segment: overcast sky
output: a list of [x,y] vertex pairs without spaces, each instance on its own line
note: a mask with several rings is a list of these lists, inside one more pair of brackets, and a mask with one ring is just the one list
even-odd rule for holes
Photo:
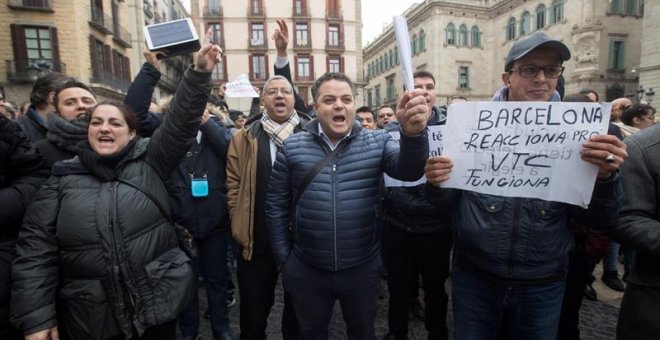
[[[363,33],[363,45],[371,41],[381,33],[384,26],[392,22],[392,17],[402,13],[413,4],[422,2],[424,0],[362,0],[362,11]],[[190,11],[190,0],[182,0],[182,2],[186,8]],[[266,0],[266,5],[268,4],[268,0]]]

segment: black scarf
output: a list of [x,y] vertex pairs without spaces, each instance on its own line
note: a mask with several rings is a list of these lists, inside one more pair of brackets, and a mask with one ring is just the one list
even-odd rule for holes
[[120,167],[132,158],[132,153],[131,153],[138,138],[133,138],[123,149],[116,153],[106,156],[102,156],[92,150],[87,140],[81,142],[76,145],[76,152],[81,162],[88,170],[102,181],[109,181],[117,178]]
[[76,152],[77,144],[88,139],[88,120],[84,117],[79,117],[69,121],[52,112],[48,114],[46,123],[47,129],[46,138],[58,147],[71,152]]

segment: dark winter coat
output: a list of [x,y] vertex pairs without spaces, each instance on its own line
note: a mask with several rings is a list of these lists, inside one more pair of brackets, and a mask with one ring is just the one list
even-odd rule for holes
[[353,125],[350,135],[337,144],[338,149],[344,143],[349,143],[345,149],[339,151],[311,181],[295,207],[291,207],[292,200],[306,174],[332,150],[320,135],[319,121],[315,119],[310,122],[303,131],[288,138],[278,153],[271,175],[266,204],[266,213],[272,248],[277,264],[283,264],[292,250],[298,258],[314,267],[334,271],[349,269],[372,259],[379,254],[380,234],[380,211],[379,207],[381,179],[383,172],[400,180],[418,180],[423,174],[423,168],[428,155],[428,142],[426,130],[420,136],[412,137],[401,136],[400,145],[385,131],[364,130],[357,122]]
[[[52,177],[48,180],[27,211],[17,244],[17,257],[13,264],[12,323],[27,334],[58,326],[60,333],[72,339],[102,339],[120,335],[141,335],[146,329],[175,319],[192,296],[196,278],[190,260],[179,248],[173,227],[155,203],[141,191],[117,180],[101,181],[76,159],[55,164]],[[169,209],[164,181],[190,148],[210,92],[210,73],[201,73],[189,69],[185,74],[171,105],[171,113],[151,139],[138,139],[128,156],[129,160],[118,169],[118,177],[136,183],[157,198],[163,198],[160,203]]]

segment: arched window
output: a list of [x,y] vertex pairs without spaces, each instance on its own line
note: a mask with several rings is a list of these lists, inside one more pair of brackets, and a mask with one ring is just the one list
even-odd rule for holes
[[512,17],[512,18],[509,19],[506,30],[506,38],[507,40],[511,40],[515,39],[516,35],[516,19]]
[[387,53],[386,51],[383,57],[384,59],[384,66],[385,70],[388,70],[389,69],[391,65],[389,64],[389,60],[387,54]]
[[563,0],[553,0],[552,4],[551,23],[556,23],[560,22],[563,18]]
[[471,31],[471,39],[472,47],[481,47],[480,38],[480,32],[478,26],[474,25],[476,26],[472,26]]
[[415,34],[413,34],[411,42],[411,47],[412,55],[416,55],[417,53],[417,35]]
[[461,46],[467,46],[467,27],[465,24],[461,24],[459,28],[459,34],[458,45]]
[[522,16],[521,18],[520,27],[520,35],[524,35],[530,33],[530,26],[531,16],[529,12],[525,11]]
[[446,28],[446,44],[449,45],[454,45],[456,42],[456,34],[455,27],[453,23],[449,23]]
[[389,61],[390,67],[393,67],[395,64],[394,59],[393,52],[391,49],[389,52]]
[[536,28],[537,30],[542,28],[545,27],[546,13],[546,9],[545,5],[542,4],[537,7],[536,14]]
[[421,52],[425,51],[425,34],[424,30],[421,30],[419,35],[418,46],[419,52]]

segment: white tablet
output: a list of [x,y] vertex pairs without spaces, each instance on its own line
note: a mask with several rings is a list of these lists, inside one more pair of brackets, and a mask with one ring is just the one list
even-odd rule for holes
[[144,27],[145,38],[150,51],[161,50],[167,53],[167,57],[192,53],[198,51],[201,47],[197,33],[190,18],[176,20],[150,25]]

